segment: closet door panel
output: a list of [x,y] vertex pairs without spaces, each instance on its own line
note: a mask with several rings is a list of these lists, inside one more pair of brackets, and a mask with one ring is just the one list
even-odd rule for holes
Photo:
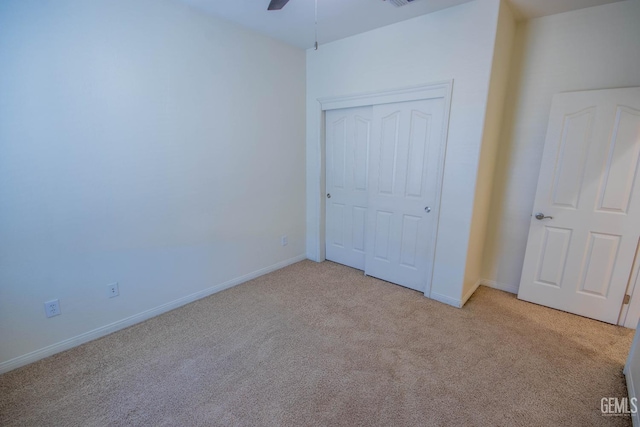
[[437,224],[438,200],[444,145],[444,99],[426,100],[378,105],[373,107],[373,123],[370,153],[369,183],[365,254],[365,273],[372,276],[416,290],[425,291],[429,285],[433,264],[434,241]]
[[327,111],[326,116],[326,187],[327,191],[326,210],[326,259],[363,270],[365,266],[365,250],[367,217],[368,211],[369,155],[372,125],[372,107],[353,108]]

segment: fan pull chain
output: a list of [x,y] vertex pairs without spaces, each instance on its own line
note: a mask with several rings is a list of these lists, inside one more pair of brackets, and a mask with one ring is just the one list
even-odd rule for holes
[[318,33],[317,29],[318,23],[318,0],[315,0],[315,22],[314,26],[315,32],[315,45],[314,43],[315,50],[318,50],[319,45],[318,44]]

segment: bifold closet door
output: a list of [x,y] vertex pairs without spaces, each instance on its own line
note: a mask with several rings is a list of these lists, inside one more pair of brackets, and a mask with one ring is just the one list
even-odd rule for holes
[[369,153],[372,125],[372,106],[326,111],[326,187],[327,191],[326,210],[326,259],[363,270],[365,269],[365,234],[368,192]]
[[429,284],[433,262],[435,236],[439,206],[440,166],[444,148],[444,98],[379,105],[373,107],[368,200],[365,253],[365,274],[424,292]]

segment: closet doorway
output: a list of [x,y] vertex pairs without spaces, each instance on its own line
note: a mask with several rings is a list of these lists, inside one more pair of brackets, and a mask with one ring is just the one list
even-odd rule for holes
[[362,270],[368,275],[429,294],[436,242],[448,119],[450,86],[448,90],[439,87],[427,94],[406,92],[405,99],[368,98],[369,104],[325,109],[326,175],[325,213],[326,223],[326,259]]

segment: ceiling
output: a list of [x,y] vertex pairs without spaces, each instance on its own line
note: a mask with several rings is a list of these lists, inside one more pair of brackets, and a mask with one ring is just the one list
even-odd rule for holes
[[[314,45],[314,0],[291,0],[281,11],[266,11],[270,0],[180,0],[193,7],[295,46],[307,49]],[[420,0],[402,7],[395,7],[385,0],[318,0],[318,39],[322,44],[429,13],[471,1],[472,0]],[[518,19],[529,19],[614,2],[619,0],[509,0]]]

